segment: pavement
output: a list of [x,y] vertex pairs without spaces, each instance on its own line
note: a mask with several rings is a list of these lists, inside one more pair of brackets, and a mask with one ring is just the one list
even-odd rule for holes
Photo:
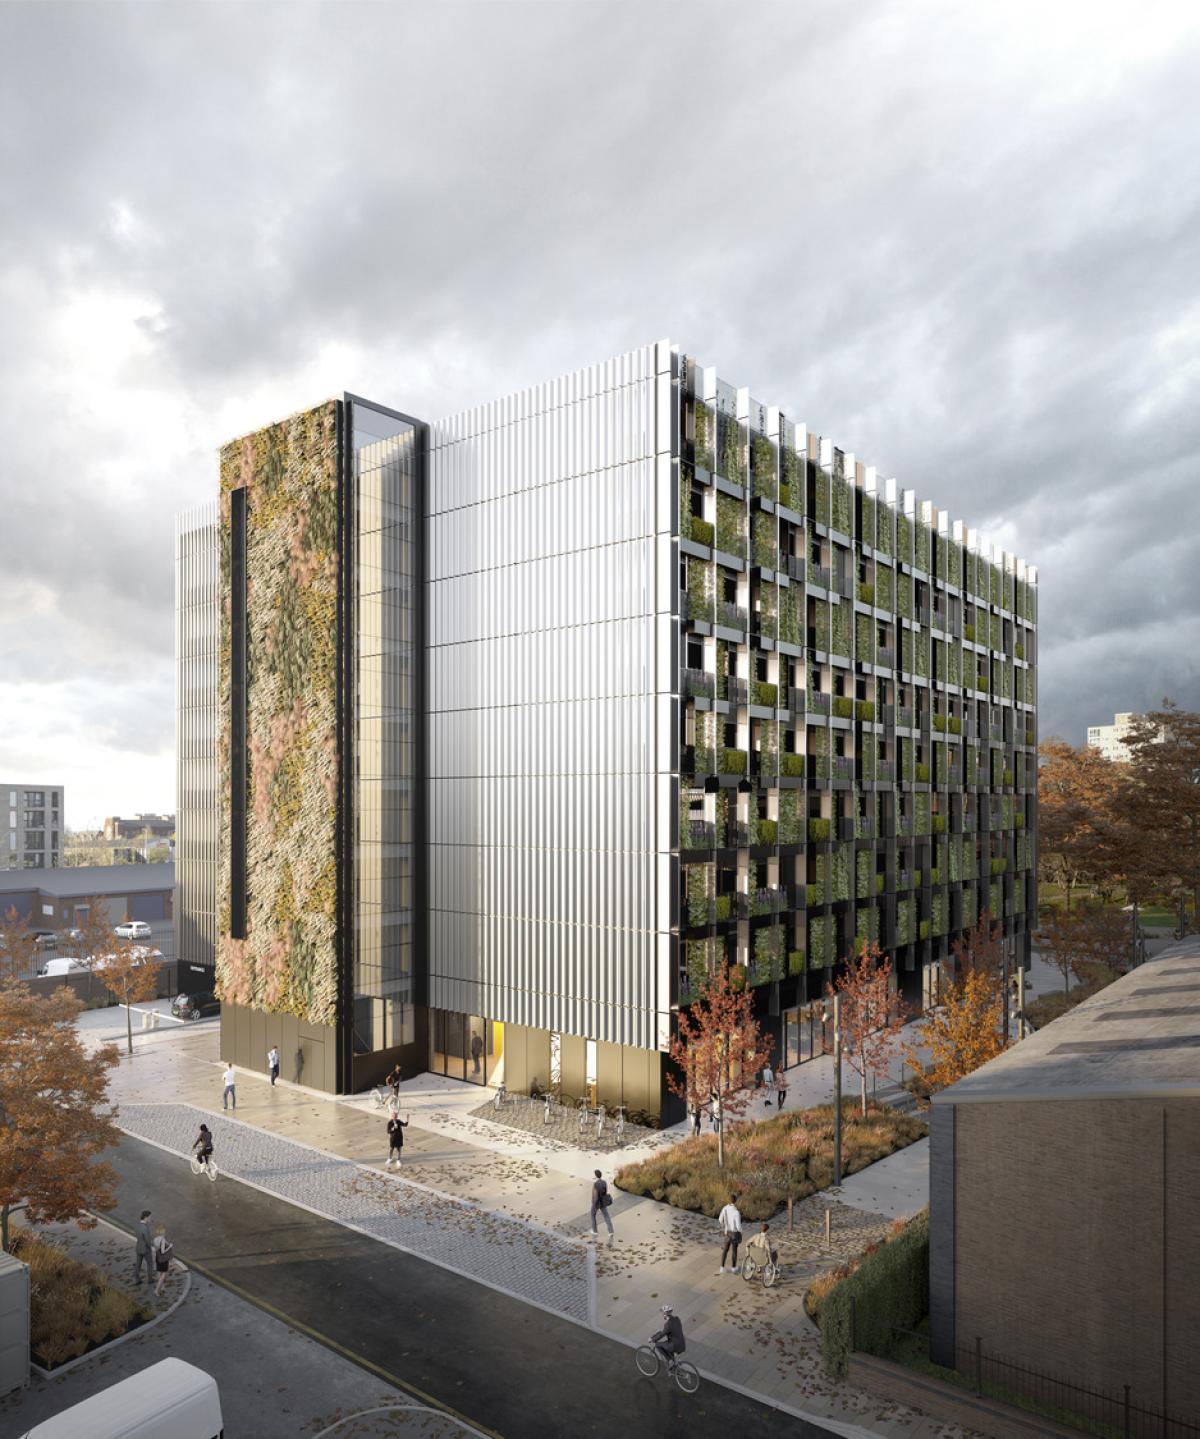
[[[796,1206],[794,1231],[776,1226],[785,1273],[772,1291],[716,1272],[720,1244],[713,1221],[617,1191],[611,1211],[617,1242],[589,1244],[588,1203],[592,1168],[612,1168],[676,1137],[656,1132],[614,1156],[526,1133],[476,1115],[488,1094],[483,1089],[424,1074],[402,1088],[402,1111],[411,1118],[401,1176],[383,1173],[385,1115],[368,1096],[343,1100],[239,1071],[237,1114],[221,1112],[219,1034],[208,1024],[135,1036],[135,1057],[124,1058],[112,1081],[124,1128],[192,1183],[181,1162],[203,1113],[217,1136],[217,1161],[228,1168],[214,1187],[198,1181],[190,1192],[234,1193],[255,1204],[289,1202],[291,1214],[337,1225],[345,1241],[368,1245],[380,1264],[414,1264],[443,1290],[466,1276],[478,1307],[517,1303],[524,1324],[552,1323],[555,1345],[569,1327],[594,1347],[603,1338],[626,1350],[613,1375],[625,1375],[629,1347],[644,1340],[663,1300],[674,1302],[689,1335],[689,1356],[708,1377],[777,1407],[773,1425],[799,1415],[829,1431],[917,1436],[952,1433],[910,1409],[884,1405],[863,1391],[824,1378],[817,1332],[803,1312],[803,1293],[812,1277],[884,1234],[894,1217],[924,1204],[921,1152],[892,1156],[847,1184],[871,1178],[874,1188],[824,1193]],[[821,1058],[790,1072],[789,1108],[828,1099],[832,1062]],[[467,1412],[511,1436],[486,1408]],[[365,1290],[364,1308],[377,1324],[381,1310]],[[396,1317],[407,1342],[411,1329],[402,1310]],[[825,1209],[831,1210],[831,1239],[825,1240]],[[469,1324],[462,1342],[477,1342]],[[451,1385],[439,1397],[461,1392]]]

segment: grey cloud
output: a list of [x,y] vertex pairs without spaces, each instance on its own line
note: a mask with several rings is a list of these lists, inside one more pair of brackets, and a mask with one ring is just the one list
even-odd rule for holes
[[[904,6],[690,4],[526,5],[3,6],[0,17],[0,287],[34,299],[15,308],[0,361],[5,626],[0,658],[33,674],[104,673],[122,659],[170,676],[171,514],[212,492],[220,440],[345,385],[417,413],[442,414],[665,334],[952,514],[1004,535],[1042,571],[1042,723],[1078,740],[1088,721],[1171,694],[1199,706],[1194,534],[1200,418],[1195,389],[1200,284],[1198,34],[1194,23],[1167,42],[1170,6],[1093,24],[1093,7],[1033,26],[1036,7],[925,3]],[[110,368],[80,362],[56,325],[77,296],[126,296],[133,344],[114,345]],[[56,600],[23,620],[22,587],[47,576]]]

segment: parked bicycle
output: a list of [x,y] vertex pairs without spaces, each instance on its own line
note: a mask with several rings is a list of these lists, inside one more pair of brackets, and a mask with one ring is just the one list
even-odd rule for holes
[[590,1107],[586,1097],[579,1099],[579,1119],[578,1124],[580,1133],[583,1133],[586,1129],[590,1115]]
[[602,1139],[606,1118],[606,1110],[605,1106],[602,1102],[598,1107],[596,1113],[596,1136],[598,1141]]
[[624,1104],[617,1107],[617,1117],[615,1123],[615,1136],[618,1142],[622,1141],[625,1135],[626,1117],[626,1112]]
[[499,1111],[503,1106],[506,1101],[507,1093],[505,1083],[501,1082],[496,1089],[493,1101],[494,1110]]

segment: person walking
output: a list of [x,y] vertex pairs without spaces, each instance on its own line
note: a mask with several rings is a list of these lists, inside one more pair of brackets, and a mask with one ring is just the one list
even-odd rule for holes
[[232,1063],[228,1063],[223,1075],[223,1109],[228,1110],[231,1099],[233,1108],[236,1112],[236,1073]]
[[701,1132],[702,1111],[702,1107],[698,1102],[693,1107],[692,1114],[693,1135],[698,1138]]
[[271,1086],[274,1087],[278,1078],[280,1070],[280,1058],[278,1049],[273,1045],[268,1052],[268,1068],[270,1076]]
[[774,1073],[769,1062],[764,1066],[761,1077],[762,1087],[765,1091],[764,1098],[764,1106],[769,1108],[771,1097],[771,1093],[774,1088]]
[[612,1205],[612,1197],[600,1170],[596,1169],[594,1173],[594,1181],[592,1187],[590,1216],[592,1237],[597,1236],[597,1213],[602,1216],[607,1227],[610,1244],[615,1237],[612,1222],[607,1210]]
[[136,1228],[135,1283],[142,1282],[142,1266],[145,1265],[145,1282],[149,1282],[152,1266],[151,1262],[153,1237],[150,1222],[152,1212],[149,1209],[142,1211]]
[[782,1069],[776,1076],[776,1085],[777,1109],[781,1111],[787,1094],[788,1084],[785,1073]]
[[401,1119],[397,1111],[388,1119],[386,1128],[389,1139],[389,1152],[385,1167],[390,1169],[394,1163],[396,1167],[400,1167],[404,1142],[403,1129],[410,1121]]
[[470,1051],[473,1063],[472,1074],[480,1074],[480,1060],[483,1049],[483,1043],[482,1038],[478,1032],[474,1032],[471,1037],[470,1046]]
[[720,1211],[719,1222],[723,1237],[723,1246],[721,1256],[721,1265],[717,1273],[723,1275],[726,1271],[725,1260],[732,1250],[732,1261],[728,1272],[736,1274],[738,1266],[738,1249],[742,1236],[742,1219],[736,1203],[736,1195],[731,1194],[728,1204]]
[[157,1225],[152,1247],[156,1274],[155,1295],[160,1296],[169,1272],[173,1253],[173,1245],[166,1239],[164,1226]]

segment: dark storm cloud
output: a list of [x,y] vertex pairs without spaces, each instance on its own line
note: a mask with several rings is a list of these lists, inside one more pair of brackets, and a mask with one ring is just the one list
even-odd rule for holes
[[1041,567],[1043,729],[1081,738],[1085,724],[1171,694],[1200,705],[1196,551],[1200,287],[1198,35],[1188,6],[998,5],[289,5],[8,5],[0,9],[0,411],[4,424],[0,659],[26,677],[77,682],[77,704],[93,704],[122,664],[170,686],[172,513],[211,494],[220,440],[345,386],[435,416],[664,335]]

